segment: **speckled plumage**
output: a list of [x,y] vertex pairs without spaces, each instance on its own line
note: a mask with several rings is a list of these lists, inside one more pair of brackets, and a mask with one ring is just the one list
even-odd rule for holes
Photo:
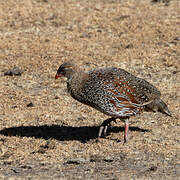
[[161,94],[158,89],[143,79],[136,77],[133,75],[122,69],[113,67],[107,68],[95,69],[88,72],[84,72],[78,67],[71,63],[67,62],[60,66],[57,72],[56,77],[63,76],[67,77],[67,87],[69,92],[73,98],[98,110],[112,117],[109,123],[117,118],[121,119],[123,121],[129,117],[141,112],[145,109],[149,109],[155,111],[160,111],[166,113],[167,115],[171,115],[166,105],[160,98]]

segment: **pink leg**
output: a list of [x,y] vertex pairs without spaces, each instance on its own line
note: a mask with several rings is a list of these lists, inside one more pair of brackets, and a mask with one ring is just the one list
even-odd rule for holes
[[124,143],[128,142],[128,138],[129,124],[129,120],[127,118],[125,122],[125,126],[124,139]]

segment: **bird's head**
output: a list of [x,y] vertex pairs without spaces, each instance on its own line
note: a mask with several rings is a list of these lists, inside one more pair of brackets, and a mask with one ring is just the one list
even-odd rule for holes
[[73,63],[69,62],[66,62],[61,65],[60,66],[57,71],[56,76],[55,74],[55,79],[59,79],[58,78],[63,76],[67,78],[69,78],[73,75],[75,66]]

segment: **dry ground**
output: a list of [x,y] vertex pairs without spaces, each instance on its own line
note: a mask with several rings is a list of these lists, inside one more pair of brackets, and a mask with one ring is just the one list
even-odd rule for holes
[[[0,7],[0,179],[112,179],[176,179],[180,178],[180,126],[179,122],[180,100],[179,94],[180,88],[180,0],[174,0],[153,3],[149,0],[21,0],[0,0]],[[130,142],[123,146],[123,123],[114,124],[108,137],[97,140],[98,126],[108,117],[92,109],[75,101],[67,94],[65,81],[62,79],[55,81],[54,76],[59,65],[66,60],[70,59],[87,70],[93,68],[111,66],[121,67],[134,74],[147,80],[157,86],[162,93],[162,98],[168,105],[174,117],[169,117],[160,113],[146,112],[136,117],[131,117]],[[18,66],[23,72],[21,76],[4,76],[4,72]],[[27,106],[31,102],[34,106]]]

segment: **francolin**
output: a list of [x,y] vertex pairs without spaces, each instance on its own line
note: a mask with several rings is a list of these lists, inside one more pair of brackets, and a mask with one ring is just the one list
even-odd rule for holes
[[115,123],[117,118],[126,123],[125,124],[124,142],[127,142],[128,138],[128,133],[129,125],[128,121],[130,116],[133,116],[140,113],[144,110],[156,111],[160,111],[170,116],[171,114],[167,106],[160,98],[161,94],[159,90],[151,84],[145,80],[134,76],[126,71],[122,69],[114,67],[95,69],[88,72],[83,71],[80,67],[70,62],[64,62],[59,68],[55,77],[57,79],[62,76],[67,77],[67,87],[68,91],[73,98],[82,103],[90,106],[96,109],[105,114],[110,116],[110,118],[106,120],[101,124],[98,135],[100,137],[106,135],[107,129],[113,120]]

